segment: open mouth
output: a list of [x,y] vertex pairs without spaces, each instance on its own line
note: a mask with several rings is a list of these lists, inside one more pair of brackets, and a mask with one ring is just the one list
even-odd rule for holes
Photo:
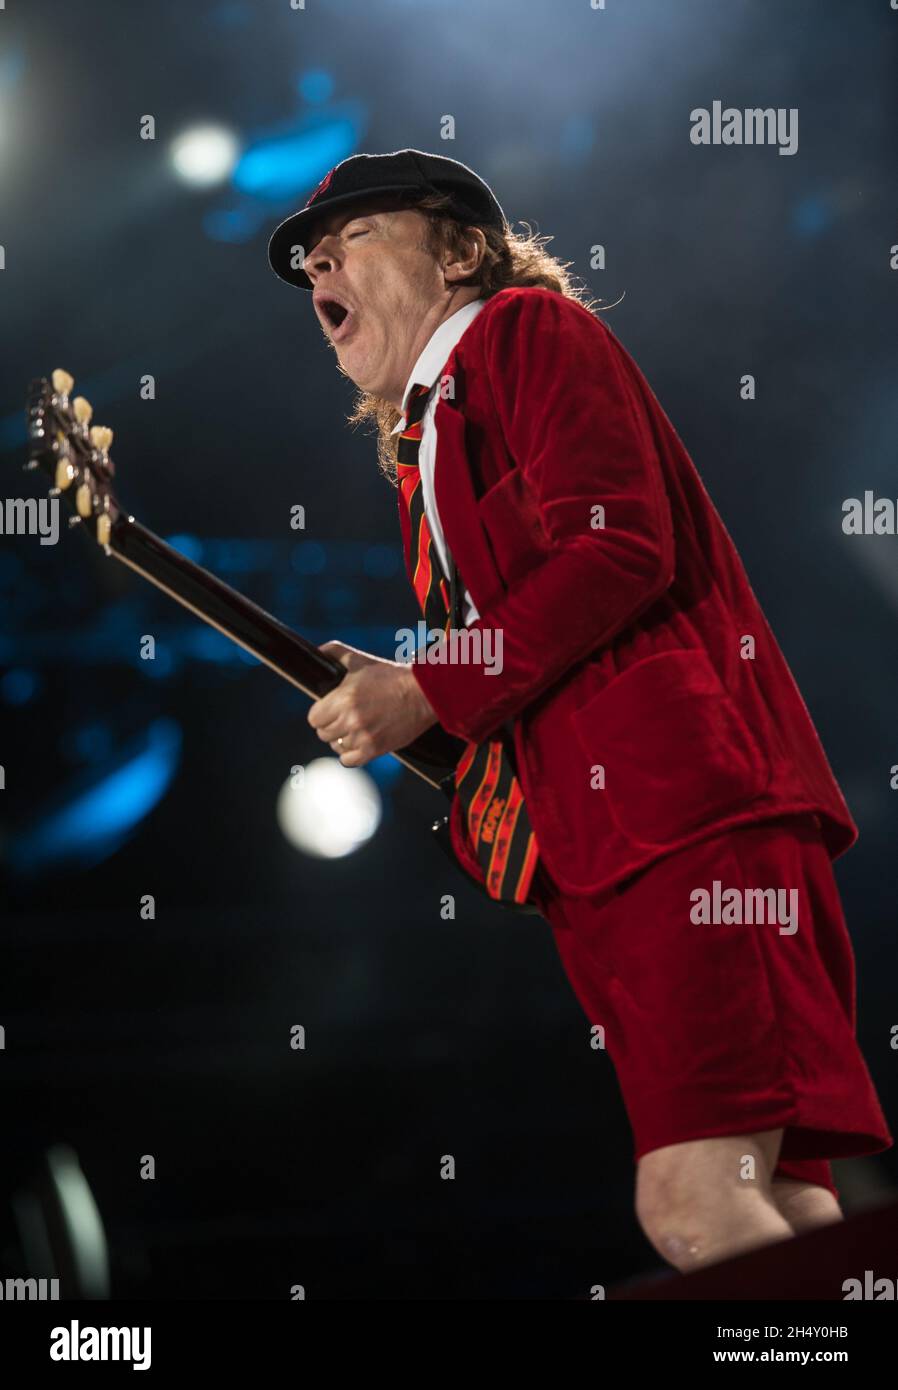
[[320,309],[332,342],[341,341],[350,332],[355,320],[354,313],[337,299],[324,298],[320,299]]

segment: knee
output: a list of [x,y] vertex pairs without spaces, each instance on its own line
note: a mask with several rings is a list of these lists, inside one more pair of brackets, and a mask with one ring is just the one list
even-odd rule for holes
[[641,1229],[657,1253],[679,1271],[685,1273],[759,1243],[791,1234],[789,1228],[756,1185],[715,1181],[706,1174],[687,1172],[679,1164],[670,1168],[659,1166],[638,1175],[636,1194],[636,1215]]
[[688,1185],[657,1173],[647,1176],[640,1173],[637,1181],[635,1207],[638,1222],[644,1234],[657,1253],[682,1273],[696,1266],[708,1234],[709,1220],[703,1203],[689,1189]]

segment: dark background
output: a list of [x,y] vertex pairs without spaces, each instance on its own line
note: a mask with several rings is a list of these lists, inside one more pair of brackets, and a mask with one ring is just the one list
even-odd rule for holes
[[[418,618],[402,569],[394,491],[378,476],[372,439],[345,427],[353,389],[335,370],[306,296],[279,283],[266,264],[266,236],[338,160],[358,150],[432,149],[471,164],[492,184],[510,220],[531,222],[611,309],[607,320],[642,367],[706,481],[801,688],[862,834],[837,871],[857,955],[860,1040],[889,1118],[895,1122],[895,799],[898,584],[894,537],[845,537],[841,502],[866,490],[895,498],[895,325],[896,15],[886,1],[608,0],[607,7],[391,0],[290,9],[287,0],[28,3],[0,12],[0,444],[4,497],[40,494],[39,475],[20,473],[28,380],[64,365],[116,435],[117,494],[137,517],[315,641],[336,637],[390,655],[394,630]],[[330,862],[300,855],[277,828],[274,801],[291,768],[321,752],[305,721],[307,701],[73,533],[52,549],[30,537],[0,536],[0,826],[7,892],[2,931],[0,1221],[15,1266],[13,1195],[61,1140],[76,1150],[107,1227],[115,1296],[285,1298],[296,1283],[314,1298],[576,1297],[659,1267],[633,1216],[630,1133],[609,1059],[588,1047],[588,1026],[565,980],[547,924],[491,909],[445,860],[427,833],[440,799],[388,758],[371,768],[385,802],[381,829],[357,854]],[[799,149],[692,146],[688,113],[717,99],[733,106],[799,107]],[[235,130],[244,150],[229,182],[196,190],[172,170],[170,140],[203,121]],[[847,1210],[872,1202],[898,1180],[894,1153],[837,1166]],[[157,661],[138,659],[142,634],[155,634]],[[757,401],[740,400],[740,377],[757,376]],[[142,374],[155,374],[157,400],[138,398]],[[139,1179],[142,1154],[156,1156],[156,1181]],[[456,920],[441,920],[440,896],[456,894]],[[156,141],[137,138],[145,113],[156,116]],[[589,269],[593,244],[606,246],[607,269]],[[306,507],[305,532],[289,529],[292,505]],[[438,1177],[444,1153],[458,1162],[455,1182]],[[152,893],[157,919],[140,920],[140,896]],[[306,1027],[306,1050],[289,1048],[293,1025]],[[456,117],[455,141],[439,138],[444,114]]]

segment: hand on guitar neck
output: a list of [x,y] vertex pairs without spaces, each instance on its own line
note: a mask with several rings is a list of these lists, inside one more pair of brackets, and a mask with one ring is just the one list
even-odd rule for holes
[[417,682],[409,665],[376,657],[336,641],[322,644],[320,650],[339,661],[348,673],[336,688],[314,703],[308,713],[308,721],[321,740],[329,744],[345,767],[359,767],[379,756],[406,746],[438,722],[436,714]]
[[[59,370],[32,383],[28,405],[28,468],[40,469],[52,483],[51,495],[60,498],[71,512],[69,521],[95,541],[107,555],[143,577],[202,620],[217,629],[315,701],[313,711],[323,711],[331,725],[336,711],[353,729],[339,725],[334,735],[345,743],[335,749],[346,766],[358,766],[387,751],[432,786],[446,789],[465,745],[439,724],[410,669],[333,642],[321,649],[155,535],[121,507],[113,489],[112,429],[92,424],[92,405],[83,397],[71,395],[75,379],[67,372]],[[352,668],[341,654],[352,654]],[[348,745],[358,756],[343,754]],[[361,672],[360,667],[376,667],[376,671]]]

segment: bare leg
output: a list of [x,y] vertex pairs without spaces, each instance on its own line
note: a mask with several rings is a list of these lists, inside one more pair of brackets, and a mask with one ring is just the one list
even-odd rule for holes
[[774,1177],[771,1184],[773,1199],[780,1213],[796,1234],[845,1219],[836,1198],[829,1190],[819,1185],[784,1177]]
[[[659,1148],[643,1156],[637,1165],[636,1210],[642,1229],[660,1255],[683,1273],[765,1244],[792,1237],[796,1231],[775,1202],[772,1181],[782,1139],[782,1129],[753,1134],[697,1140]],[[798,1221],[800,1205],[797,1194],[789,1194],[791,1207]]]

